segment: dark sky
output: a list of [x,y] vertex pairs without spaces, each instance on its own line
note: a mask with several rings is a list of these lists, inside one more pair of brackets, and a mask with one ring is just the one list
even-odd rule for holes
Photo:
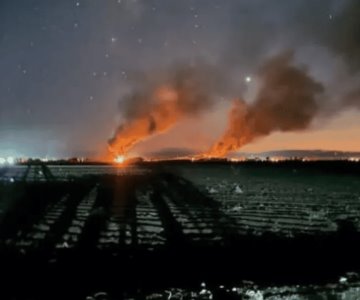
[[[344,7],[354,1],[308,0],[153,0],[65,0],[58,1],[37,0],[0,0],[0,155],[51,156],[94,155],[106,147],[106,143],[119,121],[119,100],[144,73],[148,76],[175,63],[189,63],[200,60],[215,64],[238,81],[242,93],[251,95],[256,89],[256,81],[248,83],[244,79],[253,74],[264,58],[286,49],[295,49],[297,63],[306,65],[312,75],[329,87],[326,92],[332,95],[341,94],[346,86],[356,86],[359,75],[357,71],[355,51],[359,44],[350,44],[345,50],[337,46],[338,37],[354,33],[346,30],[347,23],[343,26]],[[205,123],[221,123],[222,118],[212,116]],[[352,112],[352,125],[360,115]],[[349,60],[355,65],[353,71],[349,66]],[[346,46],[349,39],[340,42]],[[343,27],[345,31],[336,32]]]

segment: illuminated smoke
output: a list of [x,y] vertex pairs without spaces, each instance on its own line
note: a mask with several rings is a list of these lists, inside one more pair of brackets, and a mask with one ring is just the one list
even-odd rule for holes
[[[260,87],[253,102],[249,103],[238,99],[234,101],[229,115],[228,126],[224,134],[210,149],[205,155],[222,157],[257,139],[275,132],[297,131],[307,129],[316,118],[324,117],[328,118],[345,109],[360,108],[359,72],[360,68],[360,41],[359,37],[360,19],[360,0],[347,0],[340,12],[330,16],[331,20],[310,19],[304,30],[304,36],[312,37],[316,42],[342,58],[349,72],[350,84],[337,96],[332,92],[333,101],[320,99],[325,93],[322,84],[310,77],[306,69],[293,65],[293,53],[289,52],[271,59],[264,63],[258,74]],[[267,50],[273,41],[273,36],[267,35],[254,39],[250,38],[255,34],[251,31],[251,37],[231,39],[229,50],[225,56],[227,72],[220,68],[201,63],[190,66],[174,67],[160,76],[156,74],[151,79],[147,78],[138,81],[132,92],[120,102],[123,121],[109,141],[109,149],[113,156],[126,154],[137,144],[151,136],[165,132],[189,116],[196,116],[211,108],[218,96],[226,98],[241,94],[232,92],[242,90],[231,83],[230,67],[249,69],[248,64],[257,65],[264,61]],[[244,56],[244,48],[250,52]],[[246,47],[250,40],[254,43]],[[337,88],[335,83],[335,93]]]
[[199,64],[195,66],[177,67],[173,71],[165,73],[163,77],[158,80],[147,80],[133,90],[133,92],[121,101],[121,109],[124,119],[123,123],[118,127],[114,135],[109,141],[109,150],[113,155],[126,154],[138,143],[153,135],[165,132],[178,122],[189,116],[195,116],[212,107],[216,95],[225,90],[224,84],[219,76],[220,72],[214,68],[207,65]]
[[[343,109],[352,108],[360,108],[359,101],[359,89],[350,92],[336,102],[324,101],[324,88],[322,84],[311,77],[306,68],[295,65],[293,61],[294,55],[293,51],[288,51],[267,60],[259,70],[257,75],[260,85],[254,100],[250,103],[240,99],[234,100],[228,118],[228,126],[222,137],[202,156],[209,157],[224,157],[230,152],[235,151],[259,138],[267,136],[274,132],[290,132],[308,129],[314,120],[324,116],[330,117]],[[156,80],[144,80],[126,97],[121,102],[121,109],[124,119],[109,142],[109,149],[113,156],[127,154],[135,145],[151,136],[165,132],[188,117],[198,115],[209,110],[217,99],[235,90],[230,82],[228,75],[217,68],[201,64],[200,65],[174,68],[172,72],[167,72]]]
[[323,86],[310,77],[306,70],[292,65],[293,52],[287,52],[269,60],[259,71],[259,78],[262,84],[253,103],[247,104],[241,100],[235,100],[229,115],[229,122],[225,134],[214,144],[206,155],[220,157],[225,156],[228,152],[236,150],[258,138],[266,136],[276,131],[293,131],[302,130],[308,128],[313,120],[318,114],[320,109],[318,99],[323,91]]

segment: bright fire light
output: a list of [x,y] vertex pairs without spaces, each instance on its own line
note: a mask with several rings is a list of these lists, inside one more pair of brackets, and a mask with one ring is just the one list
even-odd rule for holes
[[120,164],[124,163],[125,159],[126,158],[122,155],[117,155],[119,156],[116,156],[114,160],[116,164],[117,163]]

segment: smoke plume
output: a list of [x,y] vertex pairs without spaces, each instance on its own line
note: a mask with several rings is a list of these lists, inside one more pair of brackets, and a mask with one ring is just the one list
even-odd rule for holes
[[[342,110],[350,108],[360,108],[359,72],[360,68],[360,0],[348,0],[341,3],[332,1],[311,6],[316,10],[313,14],[308,14],[308,7],[303,5],[302,1],[296,1],[297,9],[288,9],[293,5],[284,0],[278,8],[284,7],[283,16],[289,11],[293,14],[284,18],[273,18],[280,21],[274,23],[272,18],[267,18],[258,7],[267,1],[252,4],[256,18],[250,14],[238,19],[238,12],[244,11],[242,5],[234,14],[229,42],[216,66],[198,62],[190,66],[185,64],[173,66],[165,72],[137,80],[131,93],[122,99],[120,105],[123,121],[109,141],[109,149],[113,155],[126,154],[137,144],[151,136],[165,132],[188,117],[199,115],[211,109],[218,98],[231,99],[235,98],[228,117],[228,125],[226,131],[205,155],[210,156],[224,156],[231,151],[235,151],[259,138],[264,137],[274,132],[283,132],[304,130],[310,127],[315,119],[328,118]],[[290,45],[300,52],[302,46],[316,45],[327,50],[335,62],[339,57],[346,68],[346,76],[339,76],[331,83],[326,86],[316,79],[312,78],[306,68],[297,66],[294,61],[294,53],[289,51],[268,59],[270,50],[286,49]],[[253,68],[260,65],[257,75],[260,85],[254,100],[250,102],[242,100],[242,89],[239,85],[241,80],[234,84],[233,75],[241,71],[253,73]],[[264,32],[264,25],[258,22],[259,18],[269,25]],[[336,3],[341,9],[332,10]],[[251,28],[251,30],[239,30],[239,28]],[[277,9],[273,12],[277,17]],[[274,4],[267,4],[271,8]]]
[[121,109],[124,119],[123,123],[118,127],[114,135],[109,141],[109,149],[114,155],[125,154],[137,144],[150,136],[164,132],[168,130],[178,122],[189,116],[195,116],[212,107],[216,95],[227,90],[225,83],[220,76],[220,72],[215,68],[211,66],[199,63],[195,66],[188,66],[176,67],[156,80],[149,80],[134,89],[121,103]]
[[228,127],[225,133],[218,142],[216,142],[207,154],[209,156],[225,156],[228,152],[236,150],[258,138],[268,135],[275,131],[292,131],[301,130],[307,128],[318,113],[320,108],[318,98],[324,90],[322,85],[314,80],[307,74],[306,70],[292,65],[293,52],[287,52],[269,60],[260,70],[259,75],[262,82],[261,86],[255,100],[251,105],[241,100],[235,100],[229,115],[229,122]]

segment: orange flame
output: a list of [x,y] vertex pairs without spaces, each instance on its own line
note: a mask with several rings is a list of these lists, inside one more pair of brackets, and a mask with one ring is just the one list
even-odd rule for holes
[[[294,52],[288,51],[269,59],[260,69],[258,76],[261,84],[254,100],[248,104],[241,100],[234,100],[229,116],[228,126],[225,132],[209,150],[198,158],[225,157],[230,151],[235,151],[258,138],[266,136],[277,131],[287,132],[307,129],[318,114],[319,108],[318,97],[322,95],[324,89],[321,83],[317,82],[309,75],[307,70],[293,64]],[[193,116],[208,110],[214,102],[214,96],[222,90],[224,80],[218,80],[218,76],[212,76],[211,69],[199,70],[191,67],[179,70],[167,79],[163,85],[142,84],[125,99],[125,107],[124,111],[125,121],[122,125],[118,127],[114,136],[109,142],[109,151],[113,157],[122,156],[126,154],[138,143],[153,135],[163,133],[188,116]]]
[[234,100],[228,118],[228,125],[227,129],[224,134],[220,139],[220,140],[213,145],[208,152],[203,155],[206,157],[222,157],[226,156],[229,152],[234,151],[240,148],[246,144],[250,142],[255,138],[254,134],[251,129],[248,118],[248,108],[244,101],[238,99]]
[[276,131],[297,131],[307,129],[313,120],[317,115],[319,108],[317,100],[318,96],[323,92],[323,86],[310,77],[306,70],[292,65],[293,56],[293,52],[286,52],[269,60],[261,69],[260,76],[262,80],[262,84],[253,103],[247,104],[243,101],[239,100],[235,100],[229,115],[229,122],[228,127],[225,133],[217,143],[212,147],[207,155],[218,157],[225,157],[230,151],[235,151],[258,138],[266,136]]
[[182,112],[179,108],[178,95],[176,91],[170,87],[163,86],[155,90],[152,96],[155,100],[150,110],[138,117],[126,123],[118,128],[115,139],[109,146],[109,151],[114,154],[114,156],[127,154],[134,145],[142,141],[154,133],[163,133],[174,125],[182,116]]

